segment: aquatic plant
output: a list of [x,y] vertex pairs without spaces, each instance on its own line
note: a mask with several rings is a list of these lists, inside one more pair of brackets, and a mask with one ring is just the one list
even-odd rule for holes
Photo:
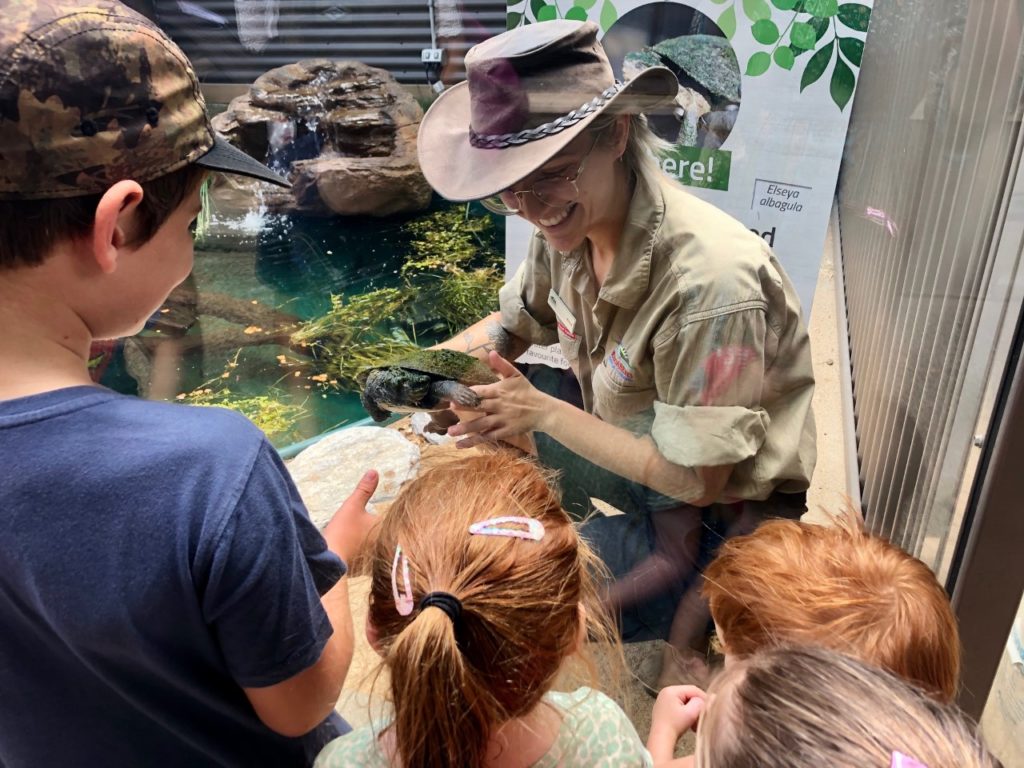
[[471,216],[467,205],[465,209],[447,209],[409,223],[405,229],[414,236],[410,246],[416,255],[402,266],[401,273],[409,289],[418,295],[425,314],[443,321],[449,335],[485,316],[497,308],[497,295],[502,283],[503,256],[494,245],[492,219],[488,216]]
[[272,440],[276,438],[291,438],[295,436],[297,423],[309,413],[303,404],[288,403],[283,399],[285,395],[271,388],[268,394],[255,396],[238,396],[228,387],[217,388],[214,382],[208,382],[211,386],[203,385],[188,393],[179,394],[175,400],[192,405],[227,408],[240,413],[250,420]]
[[403,332],[397,331],[392,338],[382,338],[362,344],[355,344],[339,348],[328,358],[322,362],[320,366],[326,374],[350,389],[359,387],[359,374],[368,369],[382,365],[419,349],[418,345]]
[[396,355],[417,347],[415,340],[409,337],[402,325],[407,319],[407,311],[413,296],[408,288],[382,288],[346,299],[343,295],[331,295],[331,309],[323,315],[305,322],[292,336],[293,345],[310,348],[314,356],[313,367],[341,386],[356,387],[356,376],[365,368],[383,363]]
[[439,293],[438,312],[448,326],[449,333],[453,334],[493,312],[498,308],[498,292],[504,283],[501,272],[492,266],[469,271],[454,272],[441,280]]
[[383,333],[391,333],[386,327],[404,316],[412,297],[407,288],[384,288],[349,297],[347,302],[344,295],[330,295],[331,308],[323,315],[304,322],[291,336],[293,344],[303,346],[310,346],[329,354],[340,346],[362,341],[371,341]]
[[435,272],[450,272],[463,269],[472,262],[483,263],[488,266],[495,266],[502,262],[502,255],[495,249],[492,238],[493,222],[489,216],[470,216],[468,207],[438,211],[406,224],[405,229],[412,237],[411,248],[418,257],[408,260],[401,269],[402,277],[412,277],[419,274]]

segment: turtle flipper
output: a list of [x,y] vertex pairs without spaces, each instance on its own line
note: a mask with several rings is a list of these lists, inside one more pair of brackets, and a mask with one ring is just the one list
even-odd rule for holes
[[431,394],[438,402],[447,401],[466,408],[474,408],[480,405],[480,398],[472,389],[456,381],[445,380],[434,382],[431,386]]

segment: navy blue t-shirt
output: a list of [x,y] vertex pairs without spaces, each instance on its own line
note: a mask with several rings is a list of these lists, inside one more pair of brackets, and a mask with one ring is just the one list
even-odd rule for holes
[[241,688],[276,684],[315,664],[333,630],[318,598],[344,574],[344,564],[326,548],[277,454],[256,427],[231,411],[142,401],[97,387],[78,387],[0,402],[0,697],[0,766],[70,766],[309,765],[322,745],[348,728],[334,717],[302,739],[286,739],[259,722]]

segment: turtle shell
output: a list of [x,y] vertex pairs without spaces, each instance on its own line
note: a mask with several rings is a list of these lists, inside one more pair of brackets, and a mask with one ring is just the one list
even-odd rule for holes
[[740,70],[736,56],[727,38],[711,35],[695,34],[666,39],[654,45],[652,49],[684,72],[717,97],[738,103],[740,99]]
[[486,364],[473,356],[453,350],[441,349],[437,350],[421,350],[381,366],[377,366],[368,370],[387,368],[401,368],[428,374],[438,379],[453,380],[468,386],[494,383],[499,379]]

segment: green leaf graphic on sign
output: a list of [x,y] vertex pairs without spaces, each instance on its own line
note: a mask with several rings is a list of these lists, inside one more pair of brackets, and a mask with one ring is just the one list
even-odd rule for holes
[[748,61],[745,73],[749,76],[758,76],[765,73],[771,65],[771,58],[767,52],[757,52],[751,56]]
[[797,57],[808,51],[813,50],[815,45],[820,41],[829,28],[831,23],[828,19],[816,18],[812,17],[807,23],[814,31],[814,43],[807,49],[797,48],[794,45],[794,52]]
[[523,15],[524,14],[520,13],[511,12],[507,14],[507,29],[512,29],[518,27],[522,21]]
[[538,22],[549,21],[558,18],[557,8],[552,5],[545,5],[537,12],[536,17]]
[[727,38],[731,40],[735,34],[737,21],[736,20],[735,7],[731,6],[721,14],[717,21],[719,27]]
[[729,0],[711,0],[712,3],[717,4],[724,4],[725,2],[729,2]]
[[824,72],[830,62],[835,44],[832,40],[828,45],[824,47],[812,56],[808,62],[801,78],[800,92],[818,80]]
[[755,22],[764,19],[769,19],[771,16],[771,10],[766,0],[742,0],[743,11],[750,20]]
[[795,60],[794,54],[790,48],[786,46],[780,46],[774,51],[773,58],[777,65],[786,70],[791,70],[794,64]]
[[586,10],[590,9],[596,4],[597,0],[575,0],[574,7],[582,8]]
[[605,33],[618,19],[618,15],[615,7],[610,0],[604,0],[600,16],[600,27]]
[[755,40],[762,44],[769,45],[775,43],[779,38],[779,30],[775,23],[769,19],[763,19],[756,22],[752,27],[752,34]]
[[838,7],[838,18],[846,26],[858,31],[864,32],[867,30],[871,12],[871,9],[864,5],[853,3],[848,3]]
[[805,0],[804,5],[804,11],[818,18],[829,18],[837,14],[839,8],[837,0]]
[[859,67],[861,64],[864,46],[864,42],[855,38],[839,38],[839,46],[841,51],[852,64]]
[[579,6],[574,6],[566,12],[565,17],[567,19],[579,21],[588,21],[588,15],[587,10]]
[[534,19],[538,19],[540,10],[547,5],[546,0],[530,0],[530,7],[533,13]]
[[834,101],[842,112],[849,101],[853,93],[855,82],[854,74],[847,64],[838,56],[832,76],[830,86],[830,93]]
[[794,22],[791,29],[790,36],[791,41],[794,48],[802,50],[809,50],[813,48],[816,42],[815,29],[805,22]]
[[797,4],[798,0],[772,0],[772,4],[777,8],[784,11],[792,10]]

